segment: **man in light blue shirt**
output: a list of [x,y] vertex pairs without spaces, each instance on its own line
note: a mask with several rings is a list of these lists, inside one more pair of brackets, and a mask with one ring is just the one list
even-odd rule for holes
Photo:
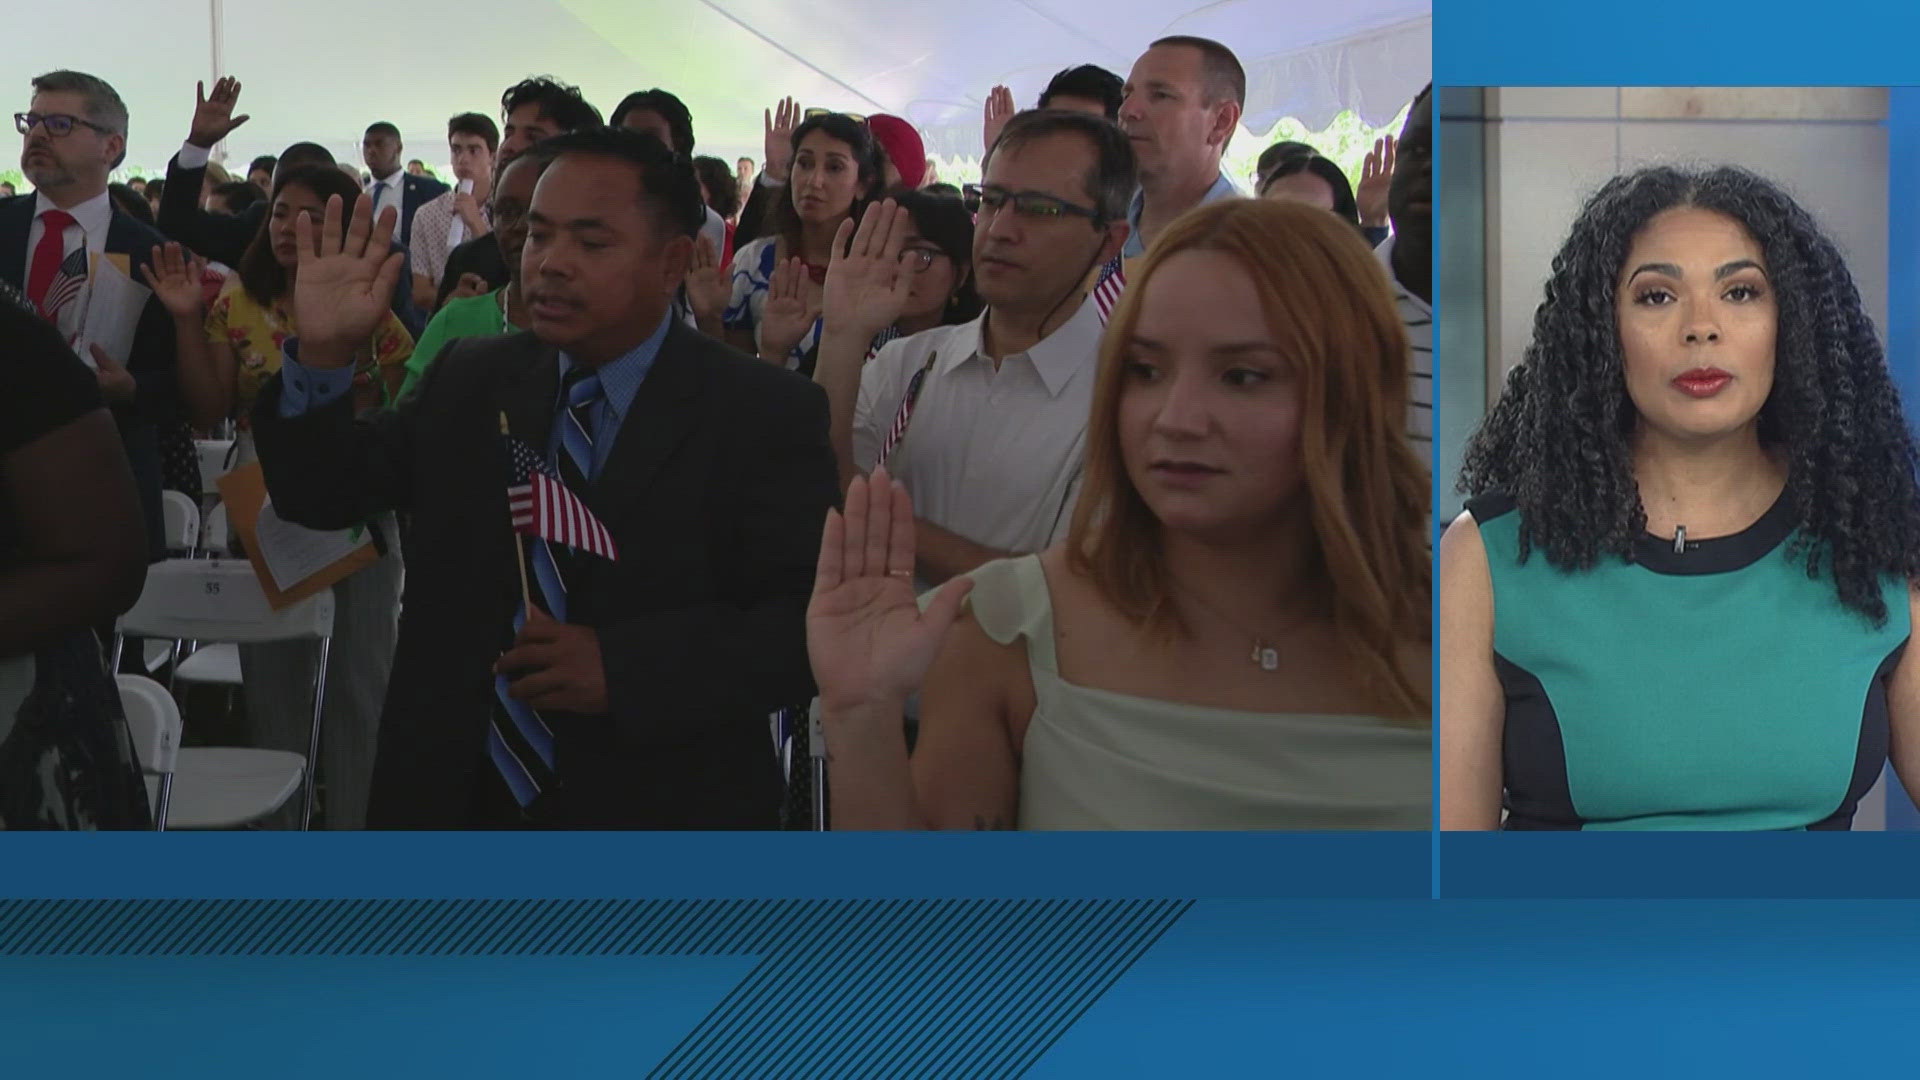
[[1210,201],[1242,195],[1220,169],[1221,158],[1243,112],[1246,80],[1243,68],[1232,52],[1218,42],[1190,36],[1171,36],[1156,41],[1135,63],[1126,83],[1119,121],[1131,140],[1138,160],[1139,188],[1129,208],[1130,235],[1122,254],[1126,259],[1140,256],[1164,227],[1186,211]]

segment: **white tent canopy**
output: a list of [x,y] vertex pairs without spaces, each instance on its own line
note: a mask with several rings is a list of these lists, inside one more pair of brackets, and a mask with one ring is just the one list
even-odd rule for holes
[[89,71],[115,84],[132,111],[128,165],[160,169],[186,134],[196,80],[229,73],[243,81],[241,110],[254,118],[231,138],[227,153],[238,162],[305,139],[357,162],[359,136],[369,122],[386,119],[401,128],[409,157],[445,160],[445,119],[460,111],[497,115],[501,89],[525,75],[547,73],[578,86],[605,112],[630,90],[659,86],[677,93],[692,110],[699,154],[760,157],[763,110],[780,96],[851,112],[901,114],[923,131],[931,154],[978,154],[981,102],[993,84],[1008,84],[1021,107],[1030,107],[1053,72],[1082,63],[1096,63],[1124,76],[1139,53],[1156,37],[1178,33],[1213,38],[1233,47],[1249,72],[1245,128],[1260,133],[1290,115],[1317,129],[1348,108],[1375,125],[1392,117],[1431,77],[1431,0],[1354,0],[1341,4],[1246,0],[967,0],[951,3],[910,0],[674,0],[523,0],[495,5],[426,0],[337,0],[304,6],[219,0],[77,0],[60,18],[77,32],[55,36],[26,32],[0,36],[0,61],[19,109],[26,108],[32,75],[63,66]]

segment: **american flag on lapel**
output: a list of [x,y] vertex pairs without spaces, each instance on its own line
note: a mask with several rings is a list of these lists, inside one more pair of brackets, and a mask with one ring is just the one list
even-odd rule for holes
[[508,497],[513,528],[516,532],[535,536],[617,562],[617,549],[609,531],[532,448],[515,436],[503,434],[508,456]]
[[930,371],[937,361],[937,350],[930,353],[923,365],[911,378],[904,396],[885,438],[876,462],[876,467],[887,462],[905,435],[920,394]]
[[42,315],[56,325],[60,324],[62,311],[81,296],[88,282],[89,256],[86,248],[83,244],[67,255],[57,270],[42,301]]
[[1115,256],[1110,262],[1104,265],[1093,291],[1093,296],[1099,312],[1100,320],[1103,326],[1109,321],[1113,310],[1125,288],[1125,280],[1122,256]]

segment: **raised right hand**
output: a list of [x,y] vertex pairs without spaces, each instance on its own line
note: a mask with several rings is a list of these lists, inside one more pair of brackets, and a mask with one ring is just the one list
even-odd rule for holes
[[923,614],[914,595],[915,521],[907,489],[880,467],[868,478],[854,478],[845,498],[845,515],[830,509],[825,526],[812,597],[807,612],[807,641],[811,666],[825,707],[834,712],[872,705],[896,707],[919,688],[974,582],[959,577],[942,586]]
[[480,296],[492,291],[486,279],[475,273],[467,272],[462,274],[458,280],[454,289],[449,293],[448,300]]
[[310,214],[303,212],[295,221],[298,267],[293,290],[294,317],[301,346],[300,361],[313,367],[336,368],[351,365],[355,350],[365,345],[390,309],[392,295],[403,266],[404,254],[391,248],[398,210],[389,205],[373,220],[371,197],[363,193],[353,205],[351,220],[344,232],[341,226],[345,210],[338,195],[328,197],[324,221],[317,230]]
[[692,307],[697,321],[705,328],[710,321],[717,321],[724,311],[731,296],[732,288],[729,268],[719,264],[718,254],[707,236],[701,236],[696,241],[685,283],[689,303]]
[[791,139],[793,130],[799,124],[801,109],[792,97],[786,97],[778,104],[776,109],[765,112],[764,157],[764,172],[775,180],[784,182],[788,178],[792,155]]
[[856,230],[852,219],[843,222],[836,233],[823,292],[823,311],[826,327],[860,334],[868,339],[899,320],[911,287],[911,277],[901,268],[900,255],[912,219],[909,212],[890,199],[871,205],[863,215]]
[[986,99],[983,112],[984,145],[987,152],[991,150],[1004,126],[1017,110],[1011,90],[1003,85],[996,85],[989,93]]
[[206,93],[204,82],[196,82],[196,106],[187,141],[195,146],[210,150],[233,131],[250,119],[248,115],[232,116],[241,88],[240,81],[229,76],[218,79],[210,95]]
[[179,243],[153,246],[150,262],[140,267],[142,275],[168,312],[178,320],[198,319],[202,315],[205,263],[196,256],[189,258]]

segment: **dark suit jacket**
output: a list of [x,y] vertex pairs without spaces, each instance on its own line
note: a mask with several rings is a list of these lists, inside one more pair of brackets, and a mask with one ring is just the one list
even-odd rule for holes
[[[185,169],[176,158],[170,159],[157,224],[161,233],[207,259],[236,269],[271,209],[263,199],[236,215],[217,214],[201,209],[199,197],[205,177],[205,167]],[[410,255],[395,287],[391,308],[412,336],[419,337],[426,323],[426,315],[413,303],[411,288],[412,277]],[[395,241],[394,248],[405,252],[404,246]],[[404,227],[395,236],[405,237]],[[406,210],[410,222],[411,203]]]
[[[445,183],[426,177],[403,173],[401,218],[395,236],[401,238],[409,237],[414,216],[419,207],[452,189]],[[411,281],[410,272],[404,280]]]
[[[178,422],[184,415],[178,395],[177,356],[173,319],[156,297],[150,297],[139,318],[127,369],[138,385],[133,403],[115,405],[113,410],[141,496],[149,534],[149,551],[155,559],[165,557],[158,428]],[[37,199],[30,194],[0,200],[0,277],[24,293],[28,260],[27,244]],[[127,255],[132,280],[146,287],[140,268],[150,261],[152,247],[165,239],[149,225],[116,209],[112,213],[105,245],[106,252]]]
[[[598,630],[612,707],[610,717],[552,716],[560,782],[529,809],[537,823],[578,828],[776,828],[782,786],[767,720],[773,709],[812,696],[803,625],[825,512],[838,499],[824,393],[805,379],[749,358],[676,322],[671,326],[597,482],[584,497],[619,545],[617,564],[589,557],[569,596],[569,620]],[[395,661],[379,737],[368,824],[386,828],[457,828],[467,823],[476,783],[502,784],[483,752],[494,692],[490,666],[506,643],[520,587],[505,493],[506,461],[498,424],[504,411],[516,436],[545,453],[558,390],[557,353],[530,333],[451,342],[401,409],[353,418],[345,399],[295,419],[279,418],[280,379],[265,385],[254,415],[256,440],[276,509],[300,524],[343,528],[385,508],[409,511],[406,588]]]

